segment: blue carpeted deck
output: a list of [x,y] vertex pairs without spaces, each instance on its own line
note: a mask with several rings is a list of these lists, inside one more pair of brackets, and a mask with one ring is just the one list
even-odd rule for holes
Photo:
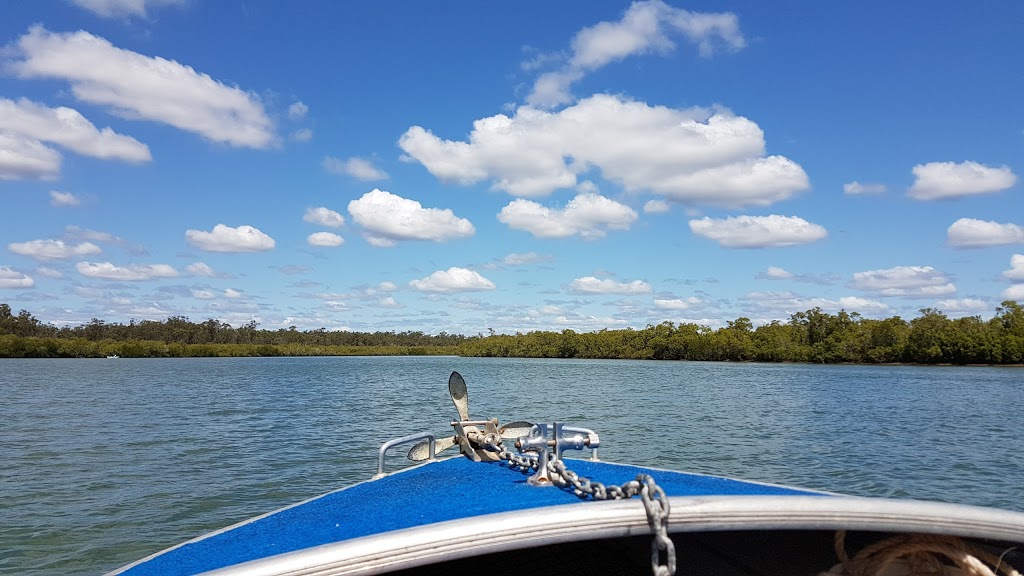
[[[583,502],[570,491],[556,488],[534,488],[526,483],[526,475],[503,464],[474,463],[465,458],[454,458],[428,464],[328,494],[300,505],[277,512],[261,519],[180,547],[155,557],[124,572],[130,576],[153,575],[167,576],[194,574],[256,559],[330,543],[422,525],[493,513]],[[715,477],[657,470],[651,473],[668,496],[735,495],[805,495],[811,492]],[[580,475],[608,485],[625,483],[650,470],[631,466],[570,460],[568,466]]]

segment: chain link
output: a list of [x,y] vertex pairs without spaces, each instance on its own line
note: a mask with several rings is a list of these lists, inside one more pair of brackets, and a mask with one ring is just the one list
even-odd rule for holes
[[[668,499],[663,489],[657,485],[653,477],[646,474],[639,474],[636,479],[619,486],[609,486],[580,476],[566,467],[562,460],[553,459],[548,463],[552,484],[564,488],[571,486],[575,494],[582,498],[590,497],[596,500],[610,500],[627,499],[640,494],[650,526],[655,537],[651,545],[651,564],[653,576],[674,576],[676,569],[676,556],[674,544],[668,535],[667,528],[670,508]],[[525,472],[538,469],[538,462],[537,458],[525,457],[506,450],[498,439],[496,443],[488,444],[487,448],[497,452],[500,459],[508,462],[510,466]]]

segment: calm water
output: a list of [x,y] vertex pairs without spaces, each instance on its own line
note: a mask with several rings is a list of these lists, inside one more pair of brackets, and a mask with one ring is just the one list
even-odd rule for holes
[[0,360],[0,574],[99,574],[180,541],[371,476],[380,442],[423,429],[442,433],[454,413],[445,383],[454,368],[467,378],[472,416],[539,421],[559,420],[595,429],[601,434],[603,459],[735,476],[862,495],[927,498],[1024,510],[1024,369],[826,366],[611,361],[416,358]]

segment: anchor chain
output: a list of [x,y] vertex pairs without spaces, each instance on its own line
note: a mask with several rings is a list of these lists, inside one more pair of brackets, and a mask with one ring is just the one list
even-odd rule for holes
[[[653,576],[674,576],[676,569],[676,556],[674,544],[668,535],[667,529],[670,507],[668,499],[663,489],[657,485],[653,477],[647,474],[638,474],[636,479],[625,483],[620,486],[607,486],[602,483],[582,477],[567,468],[562,460],[554,459],[549,464],[552,484],[562,488],[571,486],[575,494],[583,499],[589,497],[595,500],[610,500],[627,499],[639,494],[645,509],[648,521],[654,536],[651,546],[651,564]],[[511,452],[504,448],[499,438],[496,442],[486,442],[486,449],[497,452],[500,459],[507,462],[510,466],[525,472],[538,469],[538,460]]]

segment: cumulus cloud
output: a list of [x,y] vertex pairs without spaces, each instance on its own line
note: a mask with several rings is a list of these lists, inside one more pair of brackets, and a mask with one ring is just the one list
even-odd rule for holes
[[58,270],[43,266],[37,268],[36,272],[41,276],[49,278],[61,278],[64,276],[63,273]]
[[80,205],[80,201],[74,194],[67,192],[63,192],[55,190],[51,190],[49,194],[51,198],[50,205],[57,207],[67,207]]
[[784,269],[770,265],[766,270],[758,272],[755,276],[755,279],[762,280],[792,280],[798,282],[822,285],[831,285],[840,279],[837,275],[830,273],[823,273],[818,275],[810,274],[796,274]]
[[243,293],[237,290],[231,288],[227,288],[223,290],[224,297],[231,299],[238,299],[243,297]]
[[764,132],[753,122],[723,109],[674,109],[632,101],[618,96],[598,94],[554,114],[524,105],[511,118],[502,114],[476,121],[468,141],[443,140],[419,126],[410,127],[398,142],[408,158],[420,163],[439,180],[469,185],[490,179],[493,188],[521,197],[537,197],[577,186],[577,176],[596,167],[605,179],[618,183],[630,192],[651,192],[682,203],[701,203],[731,207],[772,204],[809,187],[807,175],[799,165],[781,156],[765,156]]
[[315,208],[308,208],[303,217],[303,221],[328,227],[335,228],[341,227],[344,223],[344,217],[339,213],[324,207],[319,207]]
[[185,271],[189,274],[197,276],[212,277],[217,276],[216,272],[208,265],[202,262],[196,262],[186,266]]
[[35,284],[32,278],[7,266],[0,266],[0,289],[19,289],[32,288]]
[[146,249],[140,245],[128,241],[122,238],[109,233],[83,228],[73,225],[65,226],[65,237],[70,240],[79,241],[85,241],[118,245],[134,255],[148,255]]
[[857,181],[855,181],[844,184],[843,189],[845,194],[855,195],[862,194],[878,194],[886,192],[887,188],[884,184],[861,183]]
[[596,194],[580,194],[574,198],[562,209],[552,209],[535,202],[523,199],[518,199],[505,206],[498,215],[497,219],[511,228],[527,231],[539,238],[559,238],[578,235],[586,239],[600,238],[606,235],[606,229],[628,230],[630,226],[637,218],[636,212],[627,206]]
[[439,242],[451,239],[469,237],[475,234],[475,228],[469,220],[456,217],[451,209],[423,208],[419,202],[401,197],[379,189],[375,189],[348,203],[348,210],[356,223],[363,227],[363,235],[371,245],[383,247],[392,246],[398,241],[407,240],[427,240]]
[[36,24],[18,40],[15,51],[22,59],[11,62],[10,69],[21,78],[54,78],[69,81],[73,95],[80,101],[107,107],[112,113],[128,119],[157,121],[202,136],[212,141],[238,147],[265,148],[274,143],[274,128],[260,101],[255,95],[227,85],[176,61],[147,56],[115,47],[106,40],[83,31],[71,33],[53,33]]
[[896,296],[915,297],[942,296],[955,293],[956,287],[945,274],[929,266],[924,267],[914,266],[900,266],[894,268],[854,273],[852,279],[851,286],[857,289],[875,293],[881,296]]
[[140,17],[144,18],[148,16],[147,8],[154,8],[164,6],[179,6],[184,5],[186,0],[70,0],[76,5],[104,18]]
[[120,267],[108,262],[96,263],[78,262],[75,269],[84,276],[94,278],[122,281],[142,281],[163,278],[172,278],[178,276],[178,272],[172,267],[166,264],[144,265],[131,265],[124,267]]
[[[571,101],[570,86],[587,74],[608,64],[634,55],[671,52],[674,48],[673,36],[682,36],[697,46],[701,56],[710,57],[719,46],[734,51],[745,47],[745,41],[740,31],[736,15],[729,13],[706,13],[692,12],[672,7],[660,0],[643,0],[632,4],[619,22],[602,22],[579,31],[572,40],[572,52],[561,69],[540,75],[526,101],[532,105],[544,107],[554,107]],[[536,63],[552,60],[551,57],[531,59]]]
[[303,119],[307,114],[309,109],[307,105],[300,101],[296,101],[288,107],[287,114],[289,119],[295,121]]
[[0,98],[0,130],[6,130],[36,141],[56,144],[84,155],[102,159],[113,159],[136,163],[148,162],[152,159],[148,147],[134,138],[116,133],[109,127],[98,129],[76,110],[66,107],[50,108],[23,98],[17,101]]
[[921,200],[929,200],[961,197],[996,192],[1009,188],[1016,183],[1017,177],[1007,166],[993,167],[970,161],[961,163],[947,162],[935,162],[914,166],[912,170],[915,180],[908,192],[909,197]]
[[1024,281],[1024,254],[1015,254],[1011,256],[1010,263],[1010,269],[1003,272],[1002,276],[1012,281]]
[[344,160],[334,157],[328,156],[322,161],[323,168],[329,172],[344,175],[348,175],[363,181],[374,181],[385,180],[389,177],[387,173],[377,168],[369,161],[363,158],[353,157]]
[[335,247],[340,246],[344,243],[344,239],[340,236],[336,234],[328,232],[318,232],[312,234],[307,237],[307,242],[310,246],[319,247]]
[[750,292],[741,299],[756,307],[760,311],[772,311],[779,314],[788,314],[819,308],[827,312],[836,312],[843,310],[865,314],[879,314],[889,309],[888,305],[878,301],[852,296],[844,297],[834,300],[818,297],[805,297],[789,292]]
[[203,300],[211,300],[216,298],[215,294],[212,290],[204,289],[192,289],[190,293],[192,297]]
[[941,300],[936,302],[936,307],[944,312],[961,313],[981,312],[989,309],[988,303],[984,300],[973,298],[965,298],[961,299],[953,299]]
[[313,136],[313,130],[309,128],[304,128],[293,131],[289,136],[289,138],[294,141],[301,142],[307,142],[311,140]]
[[680,311],[681,310],[691,310],[703,307],[707,305],[706,301],[697,297],[690,297],[686,298],[658,299],[653,300],[654,306],[659,309]]
[[61,156],[58,152],[36,140],[8,130],[0,130],[0,180],[40,179],[45,180],[53,180],[57,178],[60,172]]
[[689,221],[691,232],[718,242],[723,247],[742,248],[784,247],[811,243],[824,239],[827,235],[825,228],[795,216],[789,217],[779,215],[759,216],[743,216],[714,219],[708,217]]
[[397,309],[404,308],[404,305],[396,301],[394,297],[389,296],[387,297],[383,297],[374,302],[372,306],[380,308]]
[[793,273],[781,268],[773,266],[769,266],[766,270],[758,273],[755,277],[757,279],[783,280],[788,279],[792,279],[796,276]]
[[1009,300],[1013,300],[1019,302],[1024,302],[1024,284],[1013,284],[1001,293],[1002,299]]
[[650,200],[645,203],[642,210],[646,213],[654,214],[661,213],[666,213],[670,211],[670,207],[669,203],[663,200]]
[[410,281],[409,286],[417,290],[425,292],[446,293],[495,290],[495,284],[478,273],[464,268],[451,267],[446,271],[437,271],[424,278]]
[[66,244],[63,240],[42,239],[18,243],[8,243],[8,248],[11,252],[39,260],[58,260],[97,254],[102,251],[98,246],[90,242],[84,242],[77,244]]
[[962,248],[969,248],[1006,245],[1024,243],[1024,227],[1011,223],[1002,224],[992,221],[986,221],[968,218],[961,218],[953,223],[947,230],[948,243],[952,246]]
[[271,237],[252,226],[244,225],[233,228],[219,223],[210,232],[190,229],[186,231],[185,236],[188,243],[201,250],[212,252],[221,252],[234,253],[267,251],[275,248],[275,242]]
[[646,282],[640,280],[636,280],[629,282],[621,282],[610,279],[600,279],[593,276],[574,279],[569,285],[569,291],[581,294],[618,294],[622,295],[639,294],[643,294],[651,292],[651,286]]
[[547,262],[553,259],[551,256],[538,254],[534,252],[529,252],[527,253],[511,253],[507,255],[500,260],[500,264],[508,266],[519,266],[536,263]]

